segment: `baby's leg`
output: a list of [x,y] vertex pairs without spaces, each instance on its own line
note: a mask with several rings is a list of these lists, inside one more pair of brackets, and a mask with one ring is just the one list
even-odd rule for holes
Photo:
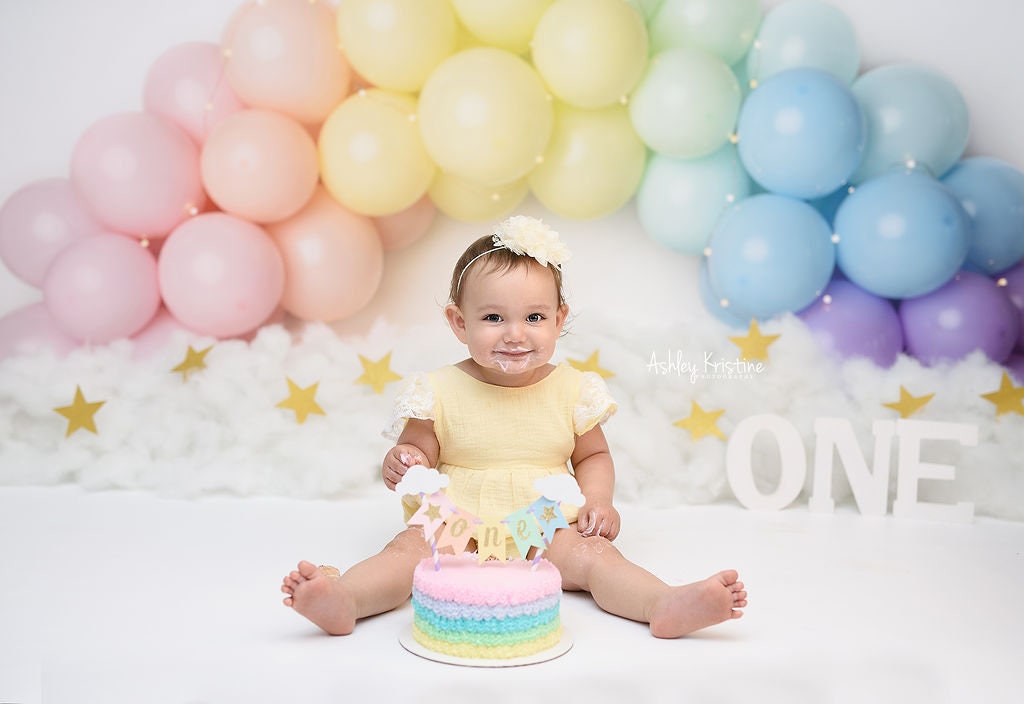
[[642,568],[630,562],[605,538],[596,536],[584,537],[574,530],[558,530],[546,555],[561,571],[564,589],[589,591],[599,606],[610,613],[649,624],[652,634],[658,637],[677,637],[742,615],[741,609],[746,606],[746,593],[735,571],[722,572],[702,581],[683,586],[672,587]]
[[288,595],[283,602],[332,635],[348,635],[354,628],[356,620],[393,609],[401,605],[411,595],[413,574],[416,564],[431,554],[420,527],[414,527],[399,533],[381,552],[353,566],[341,576],[329,574],[309,562],[301,561],[297,569],[284,578],[281,590]]

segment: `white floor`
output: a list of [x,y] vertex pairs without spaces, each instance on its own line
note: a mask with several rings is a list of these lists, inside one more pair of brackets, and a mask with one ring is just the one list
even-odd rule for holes
[[727,504],[656,511],[622,505],[625,528],[618,543],[626,554],[670,582],[689,582],[726,567],[736,567],[749,587],[751,603],[744,618],[677,641],[650,638],[645,626],[605,615],[585,595],[565,595],[562,621],[575,639],[573,649],[555,661],[521,668],[477,669],[434,663],[404,651],[397,639],[411,618],[411,606],[361,623],[352,637],[329,638],[280,604],[279,579],[301,557],[343,566],[377,549],[400,525],[394,496],[385,492],[338,502],[221,498],[179,502],[137,492],[88,493],[70,486],[54,488],[0,488],[0,701],[24,704],[278,702],[424,701],[521,702],[575,699],[585,702],[1018,702],[1024,690],[1024,524],[980,518],[966,525],[861,516],[853,511],[818,516],[799,506],[779,513],[757,513]]

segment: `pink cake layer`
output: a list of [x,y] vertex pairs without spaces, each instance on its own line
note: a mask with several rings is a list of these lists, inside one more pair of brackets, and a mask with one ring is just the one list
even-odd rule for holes
[[561,577],[556,567],[545,559],[541,559],[535,569],[529,561],[521,559],[502,561],[491,560],[480,563],[475,555],[464,553],[460,555],[440,555],[440,570],[435,570],[433,557],[421,560],[414,573],[414,588],[435,599],[474,605],[517,605],[532,602],[561,591]]

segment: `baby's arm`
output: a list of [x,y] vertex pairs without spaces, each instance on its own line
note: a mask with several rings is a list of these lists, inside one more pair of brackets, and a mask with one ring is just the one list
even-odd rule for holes
[[439,454],[439,445],[433,429],[433,421],[410,418],[395,445],[386,455],[382,464],[382,477],[387,488],[393,491],[404,475],[408,467],[416,465],[435,467]]
[[600,535],[612,540],[618,535],[620,524],[619,512],[612,506],[614,487],[614,467],[607,443],[600,426],[597,426],[577,438],[571,461],[578,484],[586,499],[586,504],[580,508],[577,524],[578,531],[584,535]]

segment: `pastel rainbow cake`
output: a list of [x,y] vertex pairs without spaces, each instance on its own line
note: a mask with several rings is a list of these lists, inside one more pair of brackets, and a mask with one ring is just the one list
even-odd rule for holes
[[560,615],[561,577],[556,567],[545,559],[540,560],[535,569],[524,559],[478,562],[476,555],[463,553],[459,555],[440,555],[440,569],[435,569],[433,558],[423,559],[415,569],[412,600],[414,612],[413,638],[426,649],[452,656],[470,659],[511,659],[544,651],[558,644],[561,637]]

